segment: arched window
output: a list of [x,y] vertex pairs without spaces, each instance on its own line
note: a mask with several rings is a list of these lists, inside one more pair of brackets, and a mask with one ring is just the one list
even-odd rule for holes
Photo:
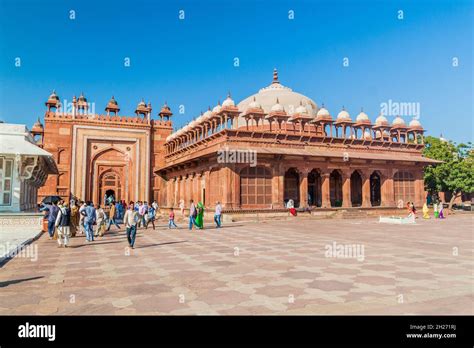
[[412,173],[408,172],[400,171],[402,172],[397,172],[394,176],[394,198],[396,203],[401,200],[405,203],[410,201],[411,202],[415,201],[415,186],[414,177]]
[[270,170],[261,166],[257,166],[255,167],[245,167],[240,173],[240,180],[241,206],[244,208],[270,208],[272,201],[272,176]]

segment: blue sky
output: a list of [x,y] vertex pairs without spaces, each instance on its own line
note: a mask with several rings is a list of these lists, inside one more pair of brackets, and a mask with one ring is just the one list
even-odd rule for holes
[[[48,95],[55,89],[63,101],[83,92],[101,113],[112,94],[119,101],[122,115],[131,115],[141,98],[152,102],[155,116],[165,99],[175,113],[175,125],[180,126],[226,97],[228,90],[237,102],[254,93],[271,82],[273,67],[278,68],[282,83],[326,106],[334,116],[344,106],[354,116],[363,108],[372,120],[378,115],[381,103],[390,101],[419,103],[421,122],[431,135],[442,135],[455,141],[471,141],[473,133],[473,1],[430,1],[263,1],[156,1],[148,0],[120,1],[58,0],[0,0],[0,120],[31,125],[39,116],[43,116]],[[185,105],[185,114],[178,114],[178,105]],[[185,20],[178,19],[179,10],[185,10]],[[124,67],[125,57],[130,57],[131,67]],[[349,58],[349,67],[343,67],[343,57]],[[240,67],[234,67],[234,57],[239,57]],[[21,59],[21,67],[14,67],[17,56]],[[399,9],[403,11],[404,20],[397,19]],[[294,20],[288,19],[289,10],[294,10]],[[459,66],[453,67],[453,57],[458,58]],[[70,10],[74,10],[76,19],[70,20]]]

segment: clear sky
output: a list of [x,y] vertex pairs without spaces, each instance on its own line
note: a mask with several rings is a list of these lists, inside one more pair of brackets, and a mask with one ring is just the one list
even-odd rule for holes
[[[0,120],[32,125],[38,116],[43,116],[48,95],[54,88],[62,100],[69,100],[83,91],[89,101],[95,103],[96,111],[101,112],[113,94],[120,105],[122,115],[131,115],[142,97],[152,102],[154,117],[166,99],[174,114],[175,125],[181,126],[225,97],[229,89],[237,102],[254,93],[271,82],[273,68],[277,66],[282,83],[326,106],[334,116],[344,105],[354,118],[362,106],[372,120],[376,118],[383,102],[413,102],[420,106],[420,121],[430,134],[464,142],[473,139],[473,1],[448,0],[430,1],[311,1],[245,0],[220,1],[188,0],[160,1],[144,0],[124,1],[56,0],[0,0]],[[178,114],[178,105],[185,105],[185,114]],[[185,20],[179,20],[179,10],[185,10]],[[130,67],[123,66],[126,57],[130,57]],[[349,60],[349,67],[342,66],[346,56]],[[240,67],[233,66],[236,56],[240,62]],[[289,10],[294,10],[294,19],[289,19]],[[70,19],[71,10],[75,11],[75,19]],[[403,10],[403,19],[399,19],[399,10]]]

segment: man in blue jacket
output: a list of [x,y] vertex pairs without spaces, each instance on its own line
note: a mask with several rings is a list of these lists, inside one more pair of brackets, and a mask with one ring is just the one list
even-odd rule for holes
[[56,219],[59,211],[59,209],[57,205],[57,202],[53,201],[52,204],[45,204],[41,209],[40,207],[40,211],[48,211],[47,220],[48,218],[48,232],[50,239],[52,239],[54,234],[55,226]]
[[87,204],[87,206],[81,213],[84,217],[84,222],[86,234],[86,240],[89,242],[94,241],[94,235],[93,226],[95,222],[96,218],[96,210],[93,205],[93,203],[89,201]]

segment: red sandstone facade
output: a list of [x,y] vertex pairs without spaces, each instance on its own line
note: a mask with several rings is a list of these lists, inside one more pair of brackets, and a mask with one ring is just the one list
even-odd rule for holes
[[113,193],[116,200],[150,200],[158,198],[162,180],[154,173],[163,165],[164,140],[172,131],[169,108],[165,105],[160,113],[161,120],[151,120],[151,104],[146,105],[143,101],[137,106],[136,117],[120,116],[115,115],[119,110],[117,103],[113,97],[107,106],[105,115],[87,115],[87,100],[81,95],[77,101],[74,96],[72,113],[61,113],[59,99],[54,92],[46,103],[47,109],[44,118],[44,132],[36,132],[40,137],[39,144],[46,150],[53,154],[59,170],[59,174],[49,176],[44,187],[40,189],[38,197],[39,201],[46,195],[58,195],[66,199],[73,198],[102,203],[106,192]]
[[101,203],[106,192],[113,192],[116,199],[133,200],[157,200],[162,208],[176,207],[182,199],[187,207],[190,199],[201,201],[210,209],[219,200],[226,210],[281,209],[290,198],[294,201],[296,207],[392,207],[412,201],[418,206],[422,205],[426,197],[423,180],[423,167],[436,162],[422,156],[424,130],[416,119],[407,126],[401,117],[396,117],[391,124],[382,114],[372,123],[363,111],[353,120],[344,108],[334,119],[324,107],[319,107],[310,99],[280,84],[276,70],[272,84],[236,105],[229,95],[222,105],[218,105],[172,134],[171,110],[165,105],[159,112],[160,120],[151,120],[151,105],[142,102],[137,106],[136,117],[117,116],[119,108],[113,97],[106,108],[106,115],[87,115],[87,100],[82,96],[73,99],[72,113],[61,113],[59,99],[54,92],[48,100],[44,123],[44,133],[39,132],[41,145],[55,157],[60,175],[50,175],[45,186],[39,191],[39,198],[57,194],[65,198],[74,197]]

